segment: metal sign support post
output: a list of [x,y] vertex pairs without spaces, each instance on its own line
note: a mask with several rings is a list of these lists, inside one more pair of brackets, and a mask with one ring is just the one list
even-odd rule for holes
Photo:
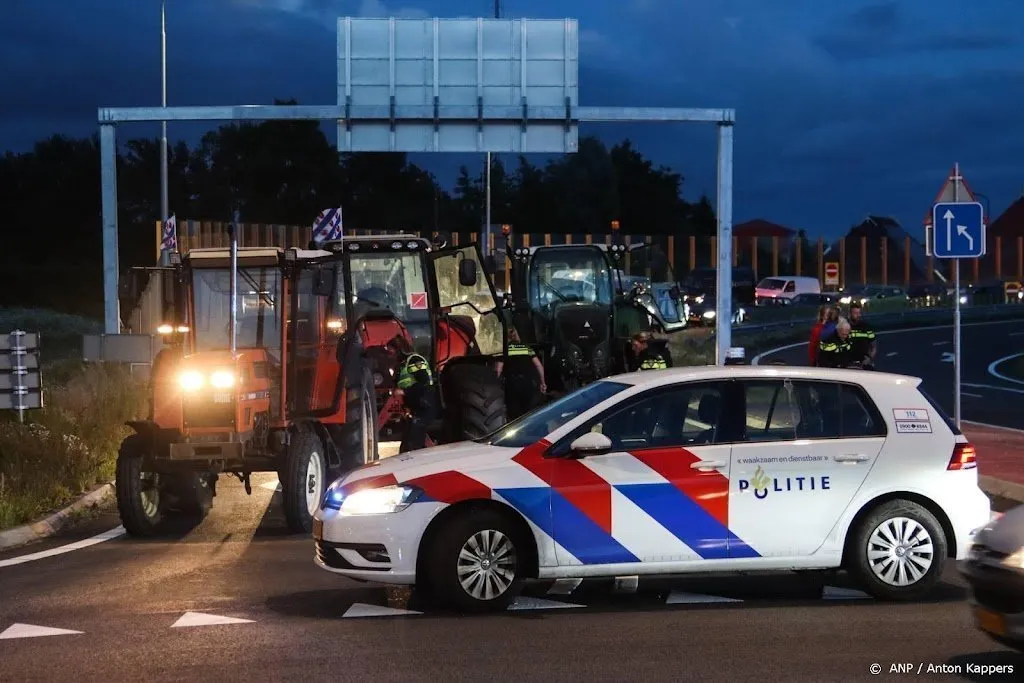
[[8,334],[0,335],[0,409],[17,411],[19,423],[24,423],[25,410],[43,408],[41,372],[39,366],[39,334],[16,330]]
[[932,225],[933,252],[936,258],[953,259],[955,301],[954,306],[954,421],[959,429],[961,423],[961,371],[962,349],[960,260],[967,258],[979,258],[985,255],[986,229],[982,204],[975,202],[960,202],[957,189],[954,183],[954,202],[939,202],[933,206]]

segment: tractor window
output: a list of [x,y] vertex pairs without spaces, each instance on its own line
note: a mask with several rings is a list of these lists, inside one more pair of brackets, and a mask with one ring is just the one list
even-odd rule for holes
[[543,311],[560,302],[581,302],[611,305],[613,298],[611,270],[603,252],[597,247],[550,247],[537,250],[531,260],[528,286],[530,305],[536,311]]
[[[504,349],[504,329],[498,304],[480,260],[476,245],[440,252],[435,257],[434,266],[438,289],[439,307],[450,308],[452,315],[465,316],[472,319],[475,327],[476,340],[482,354],[489,355],[502,353]],[[477,280],[474,286],[462,286],[459,281],[459,263],[467,259],[476,262]]]
[[[279,361],[280,339],[281,321],[279,316],[280,272],[276,267],[239,267],[237,281],[237,347],[242,348],[265,348]],[[230,345],[230,270],[226,268],[193,268],[193,290],[195,314],[194,328],[197,351],[228,349]]]
[[422,254],[417,252],[383,252],[385,253],[351,254],[349,266],[352,283],[349,295],[354,319],[361,317],[367,310],[384,308],[391,311],[408,329],[413,339],[414,345],[421,353],[431,345],[432,335],[427,278]]
[[682,302],[671,297],[671,288],[678,285],[666,252],[656,245],[646,244],[630,248],[624,257],[629,279],[634,282],[640,282],[650,287],[659,311],[666,322],[675,323],[683,320],[685,313]]

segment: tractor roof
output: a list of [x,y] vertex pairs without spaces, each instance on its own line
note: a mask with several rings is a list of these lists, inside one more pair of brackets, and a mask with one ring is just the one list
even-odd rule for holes
[[429,241],[417,235],[411,234],[399,233],[395,234],[370,236],[345,236],[338,240],[333,240],[322,243],[321,248],[329,252],[336,253],[343,250],[362,251],[364,245],[369,245],[370,250],[376,250],[380,249],[394,251],[429,251],[432,246]]
[[[534,254],[538,250],[542,249],[585,248],[597,248],[604,251],[608,251],[610,246],[604,243],[595,243],[591,244],[579,243],[573,243],[571,244],[535,245],[528,247],[521,247],[516,249],[517,252],[520,249],[527,249],[530,255]],[[652,245],[645,243],[634,243],[624,245],[631,251]]]

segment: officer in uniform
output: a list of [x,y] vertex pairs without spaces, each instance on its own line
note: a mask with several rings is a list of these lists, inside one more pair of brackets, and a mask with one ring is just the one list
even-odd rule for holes
[[510,328],[508,350],[502,361],[497,362],[495,369],[498,376],[504,378],[505,386],[507,418],[511,421],[534,409],[541,403],[542,397],[547,391],[543,365],[532,348],[522,343],[516,330]]
[[861,361],[863,369],[873,370],[877,348],[875,331],[871,327],[863,318],[861,302],[852,302],[849,307],[850,325],[851,329],[850,338],[852,345],[852,361]]
[[845,318],[840,318],[833,334],[827,337],[823,336],[819,342],[818,367],[843,368],[848,367],[859,359],[853,357],[853,345],[850,339],[851,325]]
[[434,378],[429,363],[422,355],[415,353],[404,337],[396,336],[387,344],[400,360],[396,394],[404,397],[404,404],[411,414],[411,418],[400,447],[400,453],[425,448],[428,426],[440,416],[440,408]]
[[633,335],[631,339],[631,346],[633,353],[633,366],[631,370],[635,371],[667,369],[669,367],[665,358],[659,353],[648,348],[651,337],[649,332],[640,332]]

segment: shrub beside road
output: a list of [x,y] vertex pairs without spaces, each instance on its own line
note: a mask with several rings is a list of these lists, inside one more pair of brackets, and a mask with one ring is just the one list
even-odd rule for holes
[[26,412],[26,424],[19,424],[15,412],[0,414],[0,530],[25,523],[64,506],[95,485],[112,480],[118,445],[129,431],[124,422],[145,414],[148,400],[145,383],[133,378],[125,367],[114,365],[85,365],[74,357],[81,355],[81,334],[95,331],[97,324],[85,319],[40,311],[9,311],[0,311],[1,331],[7,333],[17,328],[41,333],[41,353],[44,394],[44,409]]

